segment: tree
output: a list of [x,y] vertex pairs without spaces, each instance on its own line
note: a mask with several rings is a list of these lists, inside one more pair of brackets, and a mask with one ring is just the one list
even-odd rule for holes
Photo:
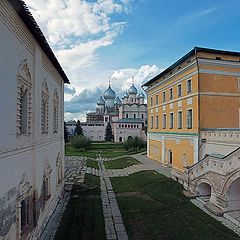
[[112,127],[110,123],[111,122],[108,122],[105,132],[105,141],[109,141],[109,142],[113,141],[114,137],[112,131]]
[[66,122],[64,120],[64,140],[66,144],[69,140],[69,134],[68,130],[66,126]]
[[91,146],[92,142],[90,139],[84,136],[80,135],[72,137],[70,141],[73,147],[77,149],[81,149],[85,151],[86,150]]
[[83,130],[81,126],[79,119],[76,124],[76,127],[74,131],[75,135],[82,135],[83,137]]

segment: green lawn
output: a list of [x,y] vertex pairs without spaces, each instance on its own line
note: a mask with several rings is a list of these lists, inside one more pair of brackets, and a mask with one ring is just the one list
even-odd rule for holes
[[[66,144],[65,147],[65,155],[68,156],[83,156],[93,158],[97,158],[99,153],[101,154],[101,157],[105,158],[120,157],[118,156],[131,155],[136,153],[138,152],[130,152],[123,149],[122,144],[110,143],[95,143],[93,144],[92,144],[91,148],[85,151],[80,150],[73,147],[69,144]],[[144,149],[142,150],[138,151],[141,152],[145,151],[145,149]]]
[[102,207],[100,195],[99,182],[99,178],[90,174],[85,174],[85,178],[84,182],[86,185],[78,186],[80,185],[75,185],[71,194],[71,197],[68,203],[56,234],[55,239],[56,240],[106,240],[105,233],[105,229],[104,220],[102,212]]
[[139,164],[141,163],[134,158],[130,157],[123,157],[118,159],[107,161],[105,161],[104,164],[107,169],[120,169],[125,168],[131,166],[135,164]]
[[192,204],[182,193],[182,186],[173,180],[152,171],[140,172],[127,177],[115,178],[111,178],[111,180],[115,193],[117,193],[117,199],[129,237],[129,239],[144,240],[156,240],[160,239],[167,240],[219,240],[228,239],[234,240],[239,238],[236,234],[208,215]]
[[89,167],[97,169],[99,169],[98,162],[96,160],[88,159],[87,158],[86,166]]

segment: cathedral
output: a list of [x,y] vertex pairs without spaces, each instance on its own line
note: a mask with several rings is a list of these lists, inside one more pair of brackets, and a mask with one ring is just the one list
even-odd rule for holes
[[133,82],[132,85],[125,93],[121,100],[116,94],[109,83],[109,87],[98,100],[97,103],[96,112],[91,112],[86,114],[86,122],[81,123],[83,129],[84,135],[95,141],[103,141],[104,139],[106,126],[109,121],[112,125],[113,133],[115,142],[122,142],[126,140],[130,137],[134,137],[136,136],[146,140],[146,136],[145,132],[147,121],[147,107],[144,101],[145,97],[143,93],[139,93]]

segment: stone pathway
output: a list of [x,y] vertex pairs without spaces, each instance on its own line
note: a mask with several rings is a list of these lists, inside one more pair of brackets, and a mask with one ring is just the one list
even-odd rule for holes
[[146,164],[150,166],[157,172],[166,176],[167,177],[171,178],[172,174],[171,173],[171,168],[168,167],[157,161],[149,159],[145,154],[140,153],[138,154],[132,155],[132,157],[133,157],[139,161],[143,164]]
[[75,184],[82,183],[84,182],[84,178],[87,168],[85,165],[86,163],[87,158],[85,157],[74,157],[76,156],[71,157],[67,156],[69,157],[65,157],[65,185],[71,185]]
[[126,231],[118,205],[115,194],[112,187],[108,172],[105,167],[101,158],[98,159],[100,170],[99,169],[100,175],[100,182],[101,194],[103,213],[105,221],[105,228],[106,236],[107,240],[115,240],[113,239],[122,240],[128,240],[128,236]]
[[70,196],[70,192],[65,192],[65,193],[62,199],[60,199],[55,209],[46,226],[43,231],[41,237],[40,236],[39,240],[53,240],[55,236],[59,224],[62,216],[64,212],[66,206],[68,202]]

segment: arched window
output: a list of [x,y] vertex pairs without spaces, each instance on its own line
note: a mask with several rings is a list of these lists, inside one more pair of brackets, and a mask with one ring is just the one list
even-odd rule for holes
[[53,99],[53,133],[57,133],[58,131],[58,123],[59,107],[59,100],[58,96],[57,89],[55,89]]
[[26,134],[31,132],[31,127],[32,121],[31,117],[32,111],[32,94],[31,92],[32,90],[31,75],[28,67],[27,60],[24,60],[19,66],[18,70],[17,79],[17,113],[16,120],[17,134],[21,135],[22,134]]
[[42,92],[41,109],[41,132],[44,133],[48,133],[48,113],[49,97],[49,93],[48,88],[47,81],[45,80],[42,85]]

